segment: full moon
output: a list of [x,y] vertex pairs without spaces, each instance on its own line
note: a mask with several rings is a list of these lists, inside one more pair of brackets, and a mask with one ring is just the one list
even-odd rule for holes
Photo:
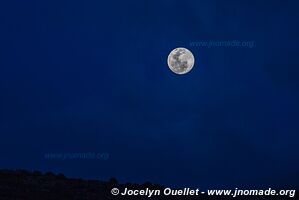
[[176,73],[177,74],[185,74],[189,72],[190,72],[194,65],[194,62],[195,60],[193,55],[192,52],[185,48],[181,48],[183,47],[179,48],[176,48],[170,52],[170,53],[167,60],[168,65],[172,72]]

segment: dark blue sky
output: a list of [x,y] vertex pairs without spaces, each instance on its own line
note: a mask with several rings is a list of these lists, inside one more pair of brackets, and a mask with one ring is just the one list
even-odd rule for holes
[[[78,1],[74,0],[34,1],[12,1],[0,2],[0,168],[37,170],[60,172],[72,177],[103,179],[115,177],[121,181],[142,183],[146,181],[174,186],[221,187],[298,186],[299,168],[299,92],[299,59],[298,55],[299,15],[297,1],[195,1],[148,1]],[[191,73],[181,76],[173,74],[168,68],[166,62],[168,54],[173,48],[182,46],[191,49],[197,61]],[[63,153],[106,152],[110,154],[109,160],[46,160],[44,153]],[[190,46],[190,42],[218,40],[256,41],[254,48],[218,47],[211,48]]]

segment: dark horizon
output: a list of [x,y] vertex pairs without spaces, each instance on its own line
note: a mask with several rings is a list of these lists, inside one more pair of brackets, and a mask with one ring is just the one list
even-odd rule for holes
[[[274,0],[270,2],[204,0],[170,1],[119,1],[113,2],[83,1],[11,1],[0,2],[0,53],[0,169],[26,169],[32,171],[63,173],[68,177],[88,179],[107,180],[114,176],[122,183],[130,182],[139,183],[149,182],[176,187],[225,188],[246,187],[299,187],[299,122],[299,94],[298,19],[298,2]],[[167,55],[176,47],[184,47],[190,50],[196,59],[194,67],[187,75],[176,75],[167,67]],[[69,158],[77,154],[93,153],[100,156],[91,158]],[[46,158],[47,154],[70,154],[68,158]],[[226,43],[234,41],[249,45],[234,46]],[[202,42],[214,42],[214,46],[204,46]]]

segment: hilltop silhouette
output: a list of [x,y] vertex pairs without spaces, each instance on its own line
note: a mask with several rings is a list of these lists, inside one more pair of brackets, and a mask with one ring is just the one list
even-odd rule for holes
[[63,174],[55,174],[50,172],[44,173],[37,171],[31,172],[23,170],[0,170],[0,200],[119,200],[117,199],[134,200],[155,199],[159,200],[166,199],[178,200],[191,199],[189,200],[198,199],[204,200],[207,199],[262,199],[296,199],[298,198],[282,197],[277,198],[271,197],[238,197],[236,198],[220,196],[219,197],[202,195],[196,196],[154,196],[150,198],[146,196],[113,196],[111,193],[111,189],[116,187],[122,191],[124,188],[137,189],[144,189],[148,188],[162,191],[165,187],[160,185],[154,184],[148,182],[143,184],[133,184],[129,183],[125,184],[119,184],[116,178],[112,178],[108,181],[88,180],[66,178]]

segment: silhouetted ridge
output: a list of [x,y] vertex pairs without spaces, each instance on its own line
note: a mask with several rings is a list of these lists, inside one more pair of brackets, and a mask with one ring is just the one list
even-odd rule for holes
[[44,173],[37,171],[31,172],[23,170],[0,170],[0,200],[116,200],[120,199],[129,200],[151,200],[155,199],[160,200],[165,199],[178,200],[191,199],[189,200],[198,199],[204,200],[207,199],[257,199],[296,199],[298,198],[280,197],[276,198],[272,197],[240,197],[236,198],[220,196],[219,197],[202,195],[198,196],[154,196],[150,198],[146,196],[119,196],[121,195],[114,196],[110,193],[112,188],[117,188],[122,191],[126,188],[139,190],[148,188],[154,190],[159,190],[163,191],[166,187],[148,182],[141,184],[134,184],[130,183],[124,184],[119,184],[116,178],[112,178],[108,181],[88,180],[66,178],[63,174],[55,174],[50,172]]

